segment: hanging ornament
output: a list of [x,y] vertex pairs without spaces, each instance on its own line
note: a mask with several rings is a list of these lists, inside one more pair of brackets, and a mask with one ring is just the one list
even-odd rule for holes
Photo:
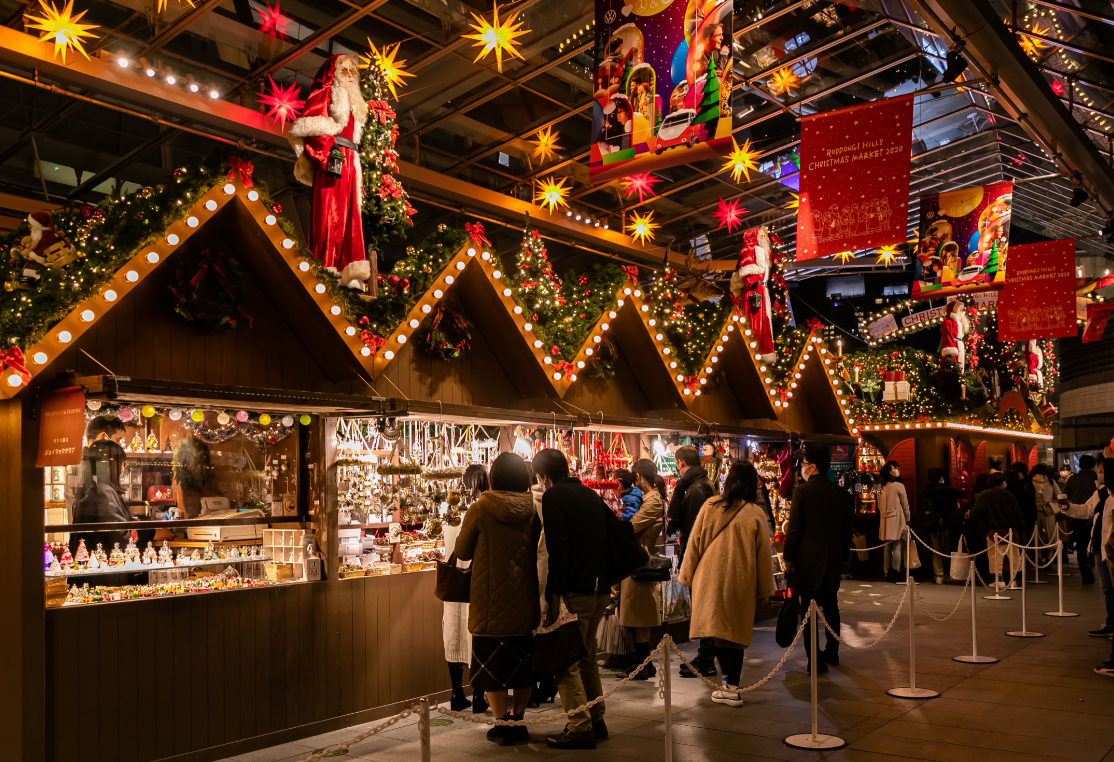
[[133,417],[133,411],[127,407],[123,407],[118,412],[118,417],[121,421],[125,422],[130,421]]
[[840,264],[845,264],[852,260],[854,256],[853,252],[849,251],[841,252],[832,255],[833,260],[839,260]]
[[87,405],[88,409],[95,411],[99,410],[101,408],[102,404],[100,400],[88,400]]
[[733,233],[735,228],[741,226],[741,219],[743,215],[747,214],[749,210],[740,208],[740,203],[738,199],[726,202],[721,198],[713,215],[719,222],[718,230],[726,226],[729,233]]
[[556,180],[551,176],[541,180],[540,186],[535,199],[540,205],[548,207],[548,210],[552,213],[555,207],[564,206],[568,206],[565,197],[570,190],[564,186],[567,178],[563,178]]
[[236,418],[238,422],[242,423],[248,421],[249,417],[249,413],[245,410],[241,410],[236,413]]
[[171,408],[168,413],[168,417],[169,417],[171,421],[176,421],[180,420],[183,416],[182,410],[175,408]]
[[227,413],[222,411],[217,416],[217,420],[218,424],[222,425],[226,425],[230,423],[231,419]]
[[75,16],[73,14],[73,0],[69,0],[63,10],[59,12],[53,3],[42,2],[40,8],[45,17],[26,16],[27,28],[41,31],[40,41],[52,41],[54,45],[54,58],[60,53],[64,64],[69,50],[74,49],[89,61],[89,56],[83,48],[82,38],[98,38],[89,31],[98,28],[96,25],[78,23],[87,11],[83,11]]
[[154,406],[148,404],[141,407],[141,413],[144,418],[151,418],[156,414],[156,410]]
[[741,147],[732,137],[733,145],[733,151],[728,155],[727,162],[723,169],[731,171],[733,181],[738,182],[741,176],[745,176],[747,182],[750,182],[749,170],[759,170],[756,161],[758,153],[751,149],[751,142],[748,138]]
[[300,415],[299,422],[303,425],[309,425],[311,421],[311,416],[307,414]]
[[892,245],[887,245],[880,248],[878,252],[878,258],[876,261],[877,264],[881,264],[888,266],[896,263],[897,254],[896,247]]
[[767,83],[773,95],[778,95],[783,93],[789,97],[791,89],[799,89],[799,78],[790,68],[786,67],[775,72]]
[[799,194],[791,192],[792,200],[786,204],[785,209],[793,209],[795,216],[799,211]]
[[401,44],[397,44],[392,48],[385,46],[382,51],[378,50],[368,37],[369,54],[360,56],[362,63],[361,68],[371,69],[373,67],[378,69],[393,97],[397,100],[396,85],[400,86],[405,85],[404,78],[416,76],[414,74],[404,71],[405,60],[397,61],[395,59]]
[[289,428],[294,425],[294,419],[291,415],[286,415],[281,419],[281,423],[284,427]]
[[473,12],[472,14],[478,23],[470,25],[478,34],[463,35],[464,38],[476,40],[473,46],[482,48],[474,60],[475,63],[485,57],[489,52],[494,51],[497,62],[497,71],[502,74],[502,57],[505,50],[509,55],[525,60],[515,47],[519,42],[515,39],[530,32],[532,30],[520,30],[521,23],[511,23],[514,15],[500,23],[498,13],[498,6],[496,2],[493,8],[493,19],[490,23]]
[[305,105],[305,100],[299,98],[300,90],[296,82],[292,82],[289,86],[278,85],[269,75],[268,80],[270,92],[260,96],[258,100],[260,104],[267,107],[266,115],[272,119],[272,125],[278,125],[281,132],[285,130],[286,123],[295,121],[298,117],[300,111]]
[[535,147],[533,153],[535,157],[540,157],[543,162],[551,158],[553,154],[559,147],[557,143],[560,134],[554,131],[550,126],[536,133],[536,140],[532,142]]
[[192,421],[197,422],[202,422],[204,418],[204,413],[201,409],[196,409],[191,412],[190,417]]
[[[267,35],[272,40],[282,39],[287,40],[286,27],[290,20],[281,13],[280,9],[280,5],[277,1],[273,8],[268,4],[266,4],[266,9],[260,12],[260,32]],[[161,3],[166,0],[160,0]]]
[[625,195],[628,199],[632,198],[636,192],[639,198],[639,203],[643,203],[645,195],[654,196],[653,186],[661,180],[648,172],[631,175],[620,182]]
[[260,425],[265,427],[270,425],[272,420],[269,414],[264,413],[259,416],[259,421]]
[[653,212],[648,212],[645,216],[636,212],[632,221],[628,226],[629,235],[634,238],[639,240],[643,245],[649,240],[653,239],[653,231],[660,226],[652,222]]

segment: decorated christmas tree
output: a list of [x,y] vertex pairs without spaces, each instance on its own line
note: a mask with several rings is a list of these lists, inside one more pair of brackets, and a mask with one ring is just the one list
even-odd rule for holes
[[369,260],[375,261],[370,252],[377,251],[389,241],[403,236],[412,225],[410,218],[416,211],[410,204],[407,194],[396,176],[398,155],[395,146],[398,130],[395,111],[389,106],[388,99],[394,92],[393,84],[400,82],[398,75],[400,62],[393,62],[393,55],[374,50],[364,59],[366,67],[362,79],[363,94],[368,107],[368,120],[364,128],[360,146],[363,177],[364,200],[362,210],[362,223],[365,242],[369,251]]

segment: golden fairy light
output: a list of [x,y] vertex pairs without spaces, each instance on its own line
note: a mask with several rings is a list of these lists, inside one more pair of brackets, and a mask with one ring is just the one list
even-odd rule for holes
[[79,23],[86,11],[73,16],[73,0],[69,0],[62,11],[58,11],[54,5],[43,0],[40,7],[44,17],[26,16],[29,28],[41,31],[40,41],[53,41],[55,58],[60,53],[65,64],[68,51],[72,48],[89,60],[89,56],[83,48],[82,39],[87,38],[97,39],[97,35],[92,34],[90,30],[97,29],[96,25]]
[[397,100],[396,85],[401,86],[405,85],[404,78],[416,76],[404,70],[406,60],[396,61],[395,58],[400,48],[400,44],[390,47],[385,46],[382,51],[378,50],[368,37],[369,54],[359,56],[362,62],[361,67],[369,69],[374,65],[381,73],[392,96]]
[[768,83],[773,95],[778,95],[783,93],[788,96],[791,90],[799,88],[799,78],[790,68],[786,67],[773,73]]
[[653,212],[651,211],[643,215],[636,212],[628,226],[628,232],[631,237],[637,239],[644,245],[648,240],[652,240],[654,236],[653,232],[660,226],[652,222]]
[[897,253],[896,246],[892,245],[887,245],[881,247],[878,251],[878,258],[876,261],[877,264],[881,264],[888,266],[896,263]]
[[758,153],[751,149],[751,142],[748,138],[741,148],[733,138],[733,150],[728,156],[724,170],[730,170],[734,181],[739,182],[740,176],[745,176],[748,183],[750,180],[749,171],[758,169],[756,161]]
[[543,162],[550,159],[555,151],[558,147],[559,133],[555,132],[549,126],[547,128],[538,132],[535,141],[533,141],[534,148],[533,155],[536,157],[540,156]]
[[498,71],[502,74],[502,58],[504,50],[510,55],[524,60],[520,53],[514,47],[520,43],[515,39],[530,32],[532,30],[520,30],[521,22],[511,23],[514,15],[500,23],[498,13],[498,6],[495,2],[493,9],[493,20],[489,22],[473,12],[472,14],[478,23],[469,25],[478,33],[463,36],[464,38],[477,40],[474,46],[481,48],[473,62],[479,61],[494,50]]
[[565,197],[570,190],[564,186],[567,178],[561,178],[557,181],[552,176],[542,179],[535,200],[541,205],[546,206],[551,213],[556,207],[563,206],[568,206]]

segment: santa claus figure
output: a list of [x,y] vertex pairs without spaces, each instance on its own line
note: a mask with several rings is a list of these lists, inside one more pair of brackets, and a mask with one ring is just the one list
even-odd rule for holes
[[348,55],[335,55],[328,58],[315,77],[303,115],[290,128],[288,135],[297,157],[294,174],[297,180],[313,187],[313,208],[309,238],[309,245],[315,259],[331,272],[337,274],[343,286],[361,292],[366,291],[365,283],[371,276],[371,266],[366,256],[360,215],[363,193],[359,144],[369,111],[361,93],[358,58]]
[[1043,363],[1043,353],[1037,339],[1030,339],[1027,344],[1025,353],[1028,373],[1027,378],[1029,384],[1033,386],[1035,391],[1039,391],[1043,385],[1043,375],[1042,371]]
[[19,282],[22,287],[32,286],[39,280],[41,267],[60,268],[64,267],[78,257],[75,247],[59,234],[50,213],[46,212],[37,212],[29,215],[27,219],[30,229],[30,234],[22,239],[20,252],[24,260],[24,265]]
[[947,311],[941,327],[942,348],[940,353],[944,357],[956,357],[961,371],[965,373],[965,345],[964,340],[971,328],[970,321],[965,303],[957,299],[948,305]]
[[773,336],[771,306],[767,283],[770,271],[772,247],[767,227],[757,227],[744,232],[744,241],[737,265],[730,282],[731,293],[739,302],[748,320],[759,355],[765,363],[773,363],[776,358]]

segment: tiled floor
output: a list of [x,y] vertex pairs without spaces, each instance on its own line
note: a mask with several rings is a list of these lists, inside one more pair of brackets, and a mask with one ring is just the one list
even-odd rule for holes
[[[737,762],[826,759],[835,762],[877,762],[901,758],[950,762],[1067,760],[1114,762],[1114,680],[1094,674],[1093,667],[1110,657],[1111,641],[1089,637],[1086,632],[1102,622],[1102,599],[1096,584],[1084,589],[1076,575],[1065,580],[1065,609],[1082,614],[1077,618],[1050,618],[1041,612],[1056,610],[1056,584],[1029,587],[1027,628],[1045,633],[1045,638],[1017,639],[1003,633],[1021,628],[1020,592],[1009,601],[978,600],[979,652],[1000,658],[997,664],[973,665],[951,661],[954,655],[971,653],[970,599],[966,597],[952,620],[934,623],[917,607],[917,685],[938,690],[942,696],[925,702],[888,697],[886,689],[909,684],[908,611],[903,610],[888,639],[866,651],[841,650],[842,665],[819,679],[820,732],[837,734],[848,742],[845,749],[826,752],[802,751],[783,745],[784,736],[809,730],[809,681],[800,647],[788,660],[782,672],[749,696],[745,707],[732,708],[714,704],[700,682],[674,676],[672,695],[673,761]],[[485,740],[486,727],[458,721],[432,727],[432,762],[485,762],[491,758],[605,762],[661,762],[664,758],[663,703],[651,681],[626,685],[607,704],[607,722],[612,736],[593,751],[559,752],[546,747],[543,734],[561,729],[559,723],[533,730],[531,744],[501,748]],[[840,593],[844,635],[862,643],[875,639],[892,617],[904,588],[876,581],[847,581]],[[379,735],[355,745],[343,757],[380,762],[420,762],[416,717],[410,717]],[[238,762],[294,762],[308,758],[313,750],[351,738],[370,726],[356,727],[232,758]],[[744,683],[753,684],[770,670],[784,652],[773,643],[772,621],[764,623],[747,652]],[[961,587],[928,585],[919,588],[937,617],[948,613],[959,598]]]

